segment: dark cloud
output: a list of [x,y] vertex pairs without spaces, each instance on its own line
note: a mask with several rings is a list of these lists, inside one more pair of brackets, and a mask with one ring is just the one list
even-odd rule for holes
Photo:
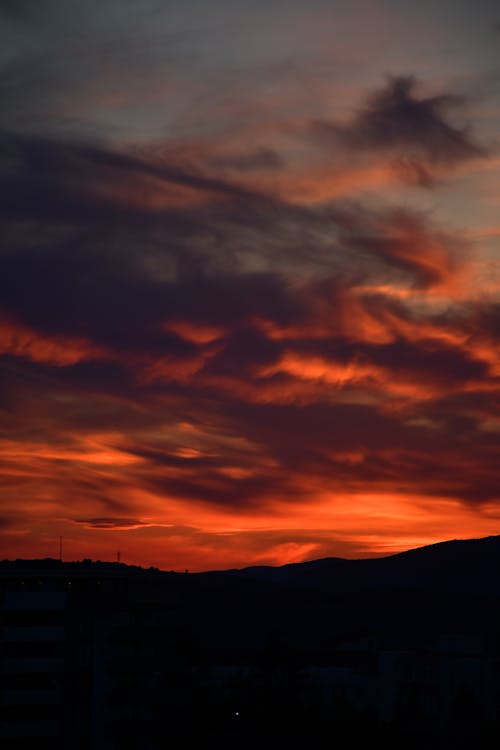
[[284,164],[283,160],[275,150],[263,147],[249,152],[220,155],[210,159],[209,162],[215,169],[225,169],[237,172],[246,172],[256,170],[273,170],[281,168]]
[[0,0],[0,14],[4,15],[7,19],[11,19],[17,21],[31,21],[35,19],[46,10],[47,3],[46,0]]
[[[15,528],[17,524],[17,520],[14,515],[13,517],[7,516],[0,516],[0,530],[5,532]],[[1,484],[3,485],[5,484],[2,480]]]
[[155,476],[153,472],[145,473],[139,480],[142,487],[168,497],[173,495],[189,502],[196,502],[210,505],[214,507],[233,509],[236,513],[265,507],[277,494],[289,496],[297,495],[297,499],[303,499],[303,493],[300,489],[291,487],[283,477],[268,475],[264,472],[257,477],[236,481],[224,475],[190,471],[182,478],[174,478]]
[[371,95],[364,107],[359,110],[351,122],[344,124],[318,120],[312,124],[312,133],[327,145],[345,148],[355,152],[366,150],[376,152],[382,150],[398,155],[394,167],[406,180],[425,186],[432,185],[435,178],[434,169],[445,166],[452,166],[470,159],[485,156],[486,150],[476,142],[467,129],[455,126],[449,119],[449,111],[461,104],[461,98],[448,94],[427,97],[419,96],[417,79],[410,77],[391,77],[384,88]]
[[[150,308],[156,321],[161,308],[189,307],[187,301],[217,318],[217,299],[230,301],[232,308],[248,295],[240,289],[245,283],[257,290],[255,308],[262,304],[260,286],[275,308],[285,300],[279,276],[302,273],[328,275],[336,273],[349,280],[404,272],[426,286],[441,281],[450,268],[429,262],[427,247],[440,242],[443,256],[453,256],[453,239],[426,226],[425,219],[407,210],[376,215],[358,206],[302,208],[244,189],[220,178],[205,176],[175,164],[154,165],[130,155],[113,153],[101,147],[7,136],[0,161],[5,198],[0,209],[6,221],[6,242],[3,257],[5,298],[17,306],[43,295],[42,315],[50,315],[51,307],[80,304],[87,306],[79,316],[82,322],[89,316],[99,315],[105,304],[112,315],[118,301],[117,315],[123,304],[138,315],[137,324],[144,329],[143,316]],[[163,184],[168,187],[164,206],[153,208],[148,196],[162,196]],[[178,191],[190,190],[190,201],[175,206]],[[204,304],[204,288],[214,290],[210,304]],[[257,264],[265,269],[259,273],[248,269]],[[35,249],[35,241],[45,249],[43,253]]]
[[[1,257],[0,296],[3,312],[49,335],[83,336],[112,350],[107,359],[122,358],[126,353],[144,356],[168,356],[184,363],[198,354],[200,346],[164,325],[179,318],[197,325],[221,325],[226,343],[214,362],[228,373],[234,362],[271,359],[275,346],[247,324],[254,318],[265,318],[281,325],[306,321],[311,302],[298,291],[293,278],[303,270],[332,278],[323,294],[335,316],[335,302],[344,287],[368,279],[375,282],[390,275],[426,288],[445,281],[454,268],[456,249],[453,239],[427,225],[423,217],[404,211],[376,215],[356,206],[304,209],[249,193],[244,201],[240,190],[215,178],[195,178],[176,166],[153,167],[133,157],[108,152],[101,148],[28,139],[6,139],[3,155],[3,175],[6,199],[2,205],[6,241]],[[137,175],[152,174],[168,181],[172,178],[210,194],[201,204],[154,209],[134,198],[142,192]],[[127,187],[123,205],[116,199],[116,190],[124,181]],[[254,265],[265,265],[264,270],[254,271]],[[432,258],[437,246],[439,258]]]
[[350,221],[342,235],[343,243],[358,253],[363,251],[368,255],[384,261],[391,267],[405,274],[416,286],[429,287],[441,284],[453,275],[455,267],[460,263],[463,241],[457,236],[436,229],[417,213],[402,208],[398,208],[381,214],[361,214],[358,221],[354,218]]
[[[437,429],[431,425],[406,423],[399,415],[382,414],[374,407],[349,404],[331,406],[323,405],[273,405],[234,407],[247,435],[264,447],[264,453],[278,459],[284,476],[292,472],[292,484],[300,476],[304,477],[304,487],[295,488],[298,499],[307,488],[309,477],[334,492],[361,489],[368,484],[379,491],[426,492],[430,495],[440,495],[444,486],[465,502],[479,502],[498,497],[495,460],[494,438],[484,439],[477,424],[469,424],[465,430],[454,432],[451,423],[445,431]],[[467,472],[456,472],[460,455],[468,468]]]
[[487,379],[488,368],[486,363],[476,360],[465,351],[442,343],[431,344],[425,339],[418,344],[402,341],[397,341],[390,344],[364,348],[360,347],[358,351],[376,364],[384,366],[391,373],[397,377],[398,373],[406,373],[409,381],[423,384],[427,383],[452,388],[456,382],[462,384],[475,380],[479,381]]
[[[185,189],[219,197],[228,196],[235,198],[258,200],[257,194],[217,178],[211,178],[183,168],[179,165],[151,163],[131,155],[114,152],[96,145],[58,141],[41,137],[18,136],[3,132],[0,141],[0,171],[6,200],[2,207],[2,215],[9,217],[25,217],[52,219],[93,218],[98,221],[105,215],[110,219],[116,214],[129,212],[132,201],[125,201],[125,208],[110,189],[123,187],[123,179],[131,180],[136,183],[144,178],[158,180],[157,189],[164,185],[168,188]],[[110,188],[108,195],[101,189],[106,182]],[[148,214],[153,213],[143,205],[142,212]]]
[[99,517],[97,518],[74,518],[70,519],[73,523],[81,524],[89,528],[109,530],[118,529],[129,529],[149,525],[138,519],[133,518],[107,517]]

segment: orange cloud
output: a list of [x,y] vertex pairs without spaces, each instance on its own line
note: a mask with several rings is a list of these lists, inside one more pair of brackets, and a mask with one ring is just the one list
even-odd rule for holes
[[73,365],[79,362],[95,359],[100,359],[107,356],[106,350],[83,338],[44,335],[25,325],[3,317],[0,321],[0,354],[7,354],[39,363],[63,367]]
[[443,386],[431,381],[423,382],[409,372],[395,372],[362,359],[355,358],[345,364],[340,364],[321,357],[314,357],[304,356],[288,350],[277,363],[258,372],[259,376],[265,378],[278,373],[285,373],[297,379],[327,385],[336,389],[358,389],[378,392],[385,398],[389,395],[408,398],[412,400],[427,400],[443,393]]
[[186,321],[178,320],[180,321],[170,321],[164,324],[165,330],[170,331],[180,336],[186,340],[198,344],[205,344],[212,343],[225,335],[226,330],[219,326],[214,326]]

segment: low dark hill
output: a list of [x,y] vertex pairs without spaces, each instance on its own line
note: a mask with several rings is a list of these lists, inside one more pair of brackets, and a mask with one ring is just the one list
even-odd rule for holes
[[479,539],[449,541],[419,548],[387,557],[356,560],[348,560],[340,558],[328,558],[276,567],[260,566],[228,571],[232,575],[247,579],[270,581],[278,584],[301,589],[314,589],[333,594],[381,592],[389,590],[400,589],[433,593],[487,595],[500,596],[500,535]]
[[323,649],[340,637],[370,632],[375,633],[393,643],[414,643],[452,632],[500,633],[500,536],[481,539],[445,542],[382,558],[358,560],[330,558],[278,567],[257,567],[189,576],[191,585],[198,590],[191,601],[205,600],[205,627],[222,639],[250,641],[272,628],[285,634],[297,643],[317,644]]
[[[279,567],[252,567],[243,569],[190,574],[166,572],[113,563],[62,563],[58,561],[15,561],[0,563],[0,579],[22,578],[27,586],[37,584],[40,577],[50,586],[68,587],[67,578],[76,597],[80,581],[90,605],[102,608],[114,606],[103,592],[89,588],[88,579],[120,579],[124,586],[118,606],[132,609],[138,613],[151,612],[154,620],[168,623],[167,629],[215,654],[219,664],[226,659],[244,659],[243,652],[255,654],[277,635],[300,652],[309,654],[308,659],[325,660],[341,640],[372,634],[389,647],[421,647],[448,633],[473,633],[500,640],[500,540],[498,536],[475,540],[446,542],[383,558],[359,560],[331,558]],[[163,621],[156,613],[166,613]]]

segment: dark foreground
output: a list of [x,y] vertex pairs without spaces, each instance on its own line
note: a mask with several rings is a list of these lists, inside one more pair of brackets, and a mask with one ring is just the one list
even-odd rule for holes
[[112,750],[199,746],[226,748],[285,747],[332,748],[367,747],[379,742],[386,748],[497,748],[500,740],[500,538],[442,544],[381,560],[361,561],[326,560],[281,568],[262,568],[192,575],[146,570],[112,563],[62,563],[56,560],[0,562],[0,742],[2,749],[31,748]]

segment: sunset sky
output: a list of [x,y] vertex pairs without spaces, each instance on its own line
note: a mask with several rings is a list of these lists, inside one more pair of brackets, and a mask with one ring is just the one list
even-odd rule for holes
[[62,535],[65,559],[105,559],[164,568],[197,570],[294,562],[333,555],[351,558],[384,555],[437,541],[500,534],[500,127],[500,5],[495,0],[89,0],[0,0],[0,215],[0,558],[57,556]]

